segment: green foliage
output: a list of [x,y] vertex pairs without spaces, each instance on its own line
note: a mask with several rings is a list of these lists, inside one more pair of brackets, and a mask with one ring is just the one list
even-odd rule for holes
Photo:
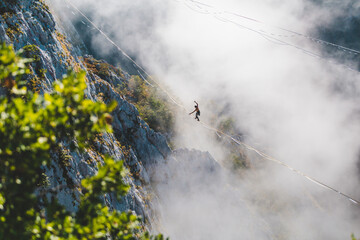
[[354,234],[351,235],[351,240],[358,240],[356,239]]
[[64,149],[61,149],[59,152],[59,161],[60,165],[64,167],[68,167],[70,164],[70,160],[71,162],[72,156],[68,153],[70,152]]
[[130,213],[122,213],[115,211],[111,211],[108,207],[103,205],[101,198],[105,193],[112,192],[116,193],[117,197],[121,197],[127,192],[128,188],[121,180],[125,173],[122,162],[116,162],[108,157],[104,159],[104,166],[99,165],[99,169],[98,174],[88,179],[82,180],[82,185],[84,194],[81,198],[79,209],[75,214],[68,215],[60,206],[55,203],[51,204],[46,213],[48,220],[37,217],[36,223],[32,229],[32,239],[54,239],[55,235],[59,239],[101,239],[106,240],[109,236],[112,239],[136,239],[136,235],[139,231],[138,218]]
[[233,150],[230,154],[227,155],[227,158],[230,162],[229,166],[230,164],[231,169],[236,170],[246,168],[248,167],[248,163],[246,155],[241,151],[237,151]]
[[28,81],[28,85],[30,89],[34,92],[35,92],[39,93],[42,89],[41,80],[35,75]]
[[[106,131],[111,133],[111,128],[107,123],[109,116],[107,112],[111,112],[115,107],[115,102],[109,105],[85,99],[84,90],[86,89],[85,74],[69,72],[61,82],[57,81],[53,86],[54,92],[41,95],[27,91],[25,87],[18,89],[18,80],[23,74],[28,72],[25,65],[27,61],[19,57],[19,53],[15,53],[11,47],[0,45],[0,79],[2,83],[6,82],[10,77],[15,79],[12,86],[6,86],[14,94],[10,96],[0,96],[0,239],[104,239],[134,239],[141,236],[138,225],[137,217],[129,213],[123,213],[112,211],[103,204],[104,193],[115,192],[118,198],[124,195],[129,187],[121,180],[125,173],[122,162],[116,162],[108,157],[104,158],[104,165],[100,167],[97,175],[82,181],[82,188],[83,194],[79,202],[79,210],[75,213],[68,212],[54,200],[50,201],[44,197],[49,181],[43,170],[51,161],[50,153],[60,151],[63,142],[72,143],[72,147],[81,150],[89,146],[89,141],[96,134]],[[63,155],[65,164],[69,157],[65,151]],[[147,240],[151,237],[144,234],[143,239]],[[154,239],[161,240],[163,236],[159,236]],[[39,189],[39,194],[34,194]]]
[[106,79],[110,77],[112,72],[119,76],[120,77],[124,78],[124,76],[121,70],[109,64],[102,60],[98,60],[91,57],[87,57],[83,59],[83,61],[86,66],[87,70],[88,70],[97,75],[101,78],[104,79]]
[[228,117],[224,119],[218,124],[218,129],[231,135],[235,133],[236,131],[235,122],[233,118],[229,117]]
[[15,40],[16,35],[23,34],[22,30],[21,29],[19,24],[17,23],[12,23],[14,24],[10,24],[6,30],[6,33],[9,38],[13,41]]
[[23,34],[19,23],[17,18],[15,19],[12,17],[17,15],[14,7],[14,3],[9,6],[10,2],[8,1],[7,1],[4,6],[4,3],[0,3],[0,11],[1,17],[5,20],[6,24],[6,26],[5,30],[6,34],[11,40],[12,41],[18,41],[20,40],[16,39],[16,35]]
[[[120,94],[127,97],[127,100],[136,106],[143,120],[145,120],[153,130],[166,134],[168,138],[173,131],[174,119],[169,103],[165,97],[161,97],[161,95],[156,88],[152,88],[144,83],[144,81],[138,76],[134,76],[127,82],[114,86],[111,77],[114,74],[121,78],[125,78],[123,72],[119,69],[103,61],[97,60],[91,57],[85,57],[83,61],[88,71],[96,75],[111,84],[114,89]],[[104,101],[107,99],[102,92],[97,96]]]
[[224,146],[227,150],[227,154],[226,154],[224,163],[227,168],[232,170],[233,171],[237,171],[251,167],[248,158],[244,149],[239,149],[237,144],[233,146],[233,145],[228,143],[224,143]]
[[46,187],[50,186],[50,181],[48,177],[45,173],[42,173],[41,175],[39,184],[36,186]]
[[40,92],[41,88],[41,80],[43,80],[44,79],[48,69],[44,69],[41,61],[40,54],[40,50],[38,46],[34,45],[25,45],[23,49],[23,55],[28,58],[32,59],[32,63],[30,65],[31,69],[30,73],[31,77],[30,76],[30,81],[28,81],[28,85],[32,91],[36,92]]
[[39,62],[40,60],[40,59],[39,55],[40,51],[38,47],[39,46],[33,45],[27,45],[23,47],[25,57],[32,58],[34,62]]
[[145,84],[143,80],[138,76],[133,76],[129,83],[128,90],[127,94],[131,97],[131,101],[135,104],[138,110],[140,115],[149,125],[153,129],[162,133],[171,133],[173,128],[174,122],[174,118],[169,105],[167,101],[163,98],[161,98],[159,94],[155,88],[152,88]]
[[82,186],[88,190],[84,195],[84,199],[89,198],[95,194],[99,194],[108,192],[112,192],[116,193],[118,198],[121,198],[125,194],[126,194],[128,190],[128,186],[124,184],[119,184],[118,178],[122,179],[126,174],[125,168],[121,162],[116,163],[113,159],[109,158],[105,158],[106,164],[100,168],[96,176],[86,179],[82,180]]
[[0,47],[0,79],[3,80],[9,77],[17,77],[29,72],[26,67],[26,63],[28,63],[30,59],[25,59],[21,57],[20,56],[21,52],[15,53],[12,46],[7,46],[3,43]]
[[[240,170],[249,167],[249,162],[246,153],[243,149],[239,149],[239,145],[234,145],[233,141],[229,142],[223,139],[217,139],[225,146],[223,147],[227,149],[227,154],[225,157],[225,165],[230,169],[234,171]],[[229,135],[236,135],[237,131],[235,123],[235,121],[232,117],[226,116],[227,117],[223,117],[221,121],[217,124],[217,129]]]
[[42,10],[45,11],[50,12],[50,10],[48,6],[45,2],[44,0],[39,0],[37,1],[41,4],[35,5],[35,6],[34,8],[38,10]]
[[47,69],[38,69],[38,73],[40,78],[44,78],[46,73],[47,73]]

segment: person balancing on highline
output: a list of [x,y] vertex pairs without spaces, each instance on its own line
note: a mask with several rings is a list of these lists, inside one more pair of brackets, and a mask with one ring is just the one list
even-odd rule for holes
[[198,103],[195,101],[194,101],[196,105],[194,106],[195,108],[196,109],[192,112],[188,114],[190,115],[195,112],[196,112],[195,119],[198,119],[196,120],[200,121],[198,117],[199,115],[200,117],[200,112]]

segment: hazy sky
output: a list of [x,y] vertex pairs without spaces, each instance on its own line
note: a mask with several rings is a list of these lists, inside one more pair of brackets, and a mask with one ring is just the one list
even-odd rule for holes
[[[116,43],[130,53],[155,76],[163,81],[191,112],[193,107],[193,100],[198,100],[201,110],[201,120],[207,123],[217,103],[213,99],[230,103],[232,116],[236,119],[237,127],[258,147],[264,150],[269,154],[337,189],[360,199],[359,180],[359,170],[356,165],[359,160],[359,74],[340,65],[354,66],[351,62],[325,60],[310,54],[321,55],[323,45],[279,28],[283,28],[307,35],[314,35],[314,29],[328,26],[337,16],[346,16],[350,5],[353,12],[360,6],[352,1],[330,1],[323,5],[314,5],[304,0],[255,0],[251,1],[233,0],[202,0],[200,5],[194,1],[136,0],[130,1],[108,0],[99,1],[89,0],[77,0],[75,4],[91,16],[98,25],[113,37]],[[217,226],[222,222],[214,223],[215,219],[226,217],[225,239],[238,239],[249,234],[247,227],[238,228],[238,226],[250,226],[254,233],[245,239],[270,239],[270,235],[278,239],[349,239],[352,231],[359,236],[360,210],[344,198],[312,183],[280,166],[256,160],[261,169],[250,171],[241,181],[222,177],[209,179],[207,184],[192,181],[191,185],[199,184],[201,190],[185,194],[179,193],[177,184],[182,178],[176,177],[160,188],[160,197],[163,201],[164,230],[174,239],[202,239],[197,232],[206,231],[206,239],[219,239]],[[178,145],[210,152],[218,159],[223,155],[221,148],[211,139],[211,134],[190,119],[178,115],[177,127],[184,132],[176,141]],[[183,178],[194,175],[205,176],[212,173],[205,171],[192,171],[191,164],[181,169]],[[205,186],[214,185],[220,187],[229,181],[236,184],[236,190],[214,190]],[[103,51],[109,51],[102,47],[105,40],[101,35],[96,35],[93,44]],[[214,210],[210,218],[205,218],[210,210]],[[240,194],[241,201],[231,201]],[[244,208],[244,202],[251,207]],[[260,218],[267,223],[260,224]],[[189,237],[197,231],[194,238]]]

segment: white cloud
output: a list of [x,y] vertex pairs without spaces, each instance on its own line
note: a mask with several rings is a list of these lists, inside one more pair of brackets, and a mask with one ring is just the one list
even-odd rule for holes
[[[262,24],[224,13],[216,15],[199,13],[205,10],[215,11],[202,5],[202,10],[190,1],[185,6],[182,1],[146,0],[126,1],[75,1],[80,8],[90,13],[97,24],[114,37],[116,42],[136,57],[152,73],[162,80],[191,112],[193,99],[199,100],[202,121],[209,122],[208,118],[215,107],[211,100],[220,99],[230,102],[233,115],[239,127],[260,147],[273,156],[330,185],[355,197],[360,198],[358,170],[356,166],[359,150],[359,73],[354,73],[339,65],[310,56],[295,45],[321,55],[321,45],[289,32],[280,30],[277,26],[301,33],[310,34],[316,26],[330,23],[332,19],[343,14],[350,1],[335,2],[318,6],[305,1],[266,0],[262,1],[208,0],[207,4],[218,6],[217,10],[226,10],[262,21]],[[335,192],[330,192],[279,166],[263,163],[263,168],[247,173],[247,178],[238,183],[243,200],[253,209],[259,218],[249,218],[249,213],[240,202],[232,204],[232,191],[227,191],[225,200],[222,190],[215,192],[205,187],[225,182],[222,178],[217,182],[199,183],[203,190],[186,195],[177,192],[176,182],[169,182],[171,188],[163,189],[164,209],[163,217],[169,234],[174,239],[200,239],[197,233],[192,237],[196,229],[209,239],[219,239],[216,218],[227,216],[228,221],[224,231],[228,233],[224,239],[238,239],[248,234],[248,229],[238,227],[251,225],[259,239],[267,239],[262,228],[256,229],[256,223],[260,217],[265,220],[272,232],[285,234],[285,239],[347,239],[353,231],[359,236],[360,211]],[[178,127],[184,132],[176,142],[180,145],[209,151],[219,159],[225,154],[207,132],[194,122],[179,116]],[[225,17],[243,26],[239,27],[230,22],[223,22]],[[187,174],[207,174],[191,172]],[[207,219],[208,212],[213,211]],[[280,44],[285,42],[291,45]]]

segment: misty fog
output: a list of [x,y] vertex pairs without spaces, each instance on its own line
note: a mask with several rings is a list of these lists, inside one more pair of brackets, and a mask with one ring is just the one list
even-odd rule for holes
[[[348,11],[359,11],[360,5],[353,1],[334,1],[319,5],[309,0],[256,0],[252,1],[232,0],[203,0],[198,2],[190,0],[134,0],[130,1],[108,0],[78,0],[72,2],[89,16],[93,21],[152,75],[164,83],[173,94],[185,105],[189,112],[193,110],[193,100],[198,100],[201,111],[200,121],[209,122],[216,105],[225,102],[231,106],[227,114],[235,119],[237,128],[246,136],[244,140],[253,143],[268,154],[356,199],[360,199],[358,162],[360,150],[360,118],[359,97],[360,83],[359,72],[350,69],[356,69],[356,63],[340,58],[345,54],[355,54],[351,51],[340,54],[338,58],[324,58],[324,44],[292,32],[313,36],[318,28],[331,26],[333,20],[340,16],[346,16]],[[334,192],[323,188],[283,167],[254,157],[257,167],[246,171],[239,177],[222,168],[216,175],[205,168],[197,168],[196,159],[185,159],[180,168],[175,164],[168,164],[173,176],[157,186],[160,201],[158,230],[174,239],[350,239],[351,232],[360,237],[360,207]],[[209,151],[220,164],[225,154],[215,140],[214,133],[204,128],[182,111],[178,111],[176,127],[181,134],[174,140],[177,146]],[[113,54],[113,49],[99,32],[93,31],[92,46],[105,54]],[[66,7],[66,1],[51,0],[63,13],[75,20],[79,18],[71,8]],[[328,50],[339,51],[338,47],[325,44]]]

